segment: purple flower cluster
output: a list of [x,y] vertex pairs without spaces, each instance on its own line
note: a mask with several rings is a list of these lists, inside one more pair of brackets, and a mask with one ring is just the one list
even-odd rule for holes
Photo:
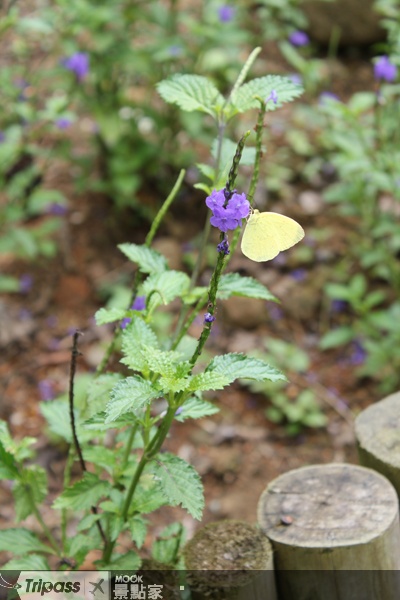
[[397,75],[397,69],[396,65],[390,62],[388,56],[384,55],[377,59],[374,65],[374,75],[375,79],[380,80],[384,80],[388,82],[392,82],[396,79]]
[[222,5],[218,10],[218,16],[221,23],[224,23],[229,22],[234,18],[235,14],[235,8],[232,6],[228,4],[224,5]]
[[247,217],[250,211],[250,205],[244,193],[239,194],[235,191],[231,192],[225,189],[220,190],[213,190],[212,194],[206,198],[206,206],[212,210],[213,214],[210,220],[211,224],[225,233],[229,230],[234,230],[241,224],[241,220]]
[[87,75],[89,71],[89,58],[88,54],[82,52],[78,52],[63,60],[61,64],[67,69],[74,73],[76,77],[79,82],[83,80]]

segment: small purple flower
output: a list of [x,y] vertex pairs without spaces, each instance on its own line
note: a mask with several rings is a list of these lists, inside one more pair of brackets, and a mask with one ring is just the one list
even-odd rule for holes
[[54,202],[47,207],[46,212],[47,214],[55,216],[64,216],[68,211],[67,207],[65,205],[55,202]]
[[235,14],[235,9],[233,6],[226,4],[227,5],[222,5],[218,10],[218,16],[221,23],[225,23],[229,22],[234,18]]
[[182,55],[183,51],[181,46],[177,45],[171,45],[168,50],[169,50],[169,54],[173,57],[177,57]]
[[297,281],[302,281],[306,278],[307,274],[307,270],[306,269],[298,268],[300,269],[295,269],[291,272],[291,276]]
[[52,381],[48,379],[42,379],[38,384],[38,386],[41,398],[44,401],[48,401],[52,400],[55,396],[53,385],[53,381]]
[[333,101],[340,102],[340,100],[338,96],[332,92],[328,91],[323,91],[319,96],[319,103],[322,105],[326,104],[327,100],[328,102]]
[[20,289],[19,287],[20,292],[26,294],[31,290],[33,283],[33,277],[29,274],[25,273],[27,274],[23,274],[20,278]]
[[204,316],[204,323],[211,323],[216,320],[215,319],[215,318],[211,313],[207,312]]
[[0,131],[0,143],[4,142],[5,141],[5,137],[6,137],[3,131]]
[[58,129],[63,130],[68,129],[70,126],[72,122],[70,119],[63,117],[61,117],[55,121],[55,124]]
[[365,360],[367,353],[362,344],[359,340],[354,340],[352,344],[353,351],[349,359],[349,363],[353,365],[358,365],[362,364]]
[[81,52],[77,52],[67,58],[63,59],[61,64],[67,69],[74,73],[78,81],[81,82],[87,75],[89,71],[89,58],[88,54]]
[[229,248],[229,243],[227,239],[225,237],[222,242],[220,242],[217,246],[217,250],[218,252],[222,252],[226,255],[228,255],[230,253]]
[[144,296],[137,296],[133,304],[132,305],[132,310],[142,311],[143,310],[146,308],[146,297]]
[[303,31],[298,30],[291,33],[288,38],[290,43],[294,46],[300,47],[305,46],[309,44],[309,38],[307,34]]
[[[145,309],[146,307],[146,297],[144,296],[137,296],[131,307],[131,310],[135,310],[140,311]],[[124,317],[126,318],[122,319],[120,325],[121,329],[125,329],[130,322],[131,322],[131,318],[129,317]]]
[[278,95],[276,91],[277,90],[271,90],[271,91],[270,95],[266,98],[266,103],[271,100],[275,105],[277,104],[278,100]]
[[296,85],[301,85],[303,84],[303,80],[301,76],[300,75],[296,73],[293,73],[288,76],[291,81]]
[[282,309],[278,306],[274,304],[270,305],[267,305],[268,311],[270,315],[271,318],[276,321],[282,319],[284,314]]
[[334,313],[340,313],[346,310],[348,305],[348,304],[345,300],[337,299],[333,299],[331,302],[331,312]]
[[[225,190],[213,190],[212,194],[206,198],[206,205],[214,212],[210,220],[210,221],[213,226],[218,228],[225,233],[229,230],[234,230],[240,225],[243,218],[247,217],[250,211],[250,205],[245,195],[234,192],[226,195]],[[226,198],[230,195],[230,199]]]
[[384,80],[388,82],[392,82],[396,79],[397,75],[397,69],[396,65],[390,62],[388,56],[384,55],[377,59],[374,65],[374,75],[375,79],[380,80]]

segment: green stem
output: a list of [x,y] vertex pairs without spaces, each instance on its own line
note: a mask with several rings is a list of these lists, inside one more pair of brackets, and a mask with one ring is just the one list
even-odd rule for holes
[[45,523],[36,505],[37,504],[32,503],[32,509],[34,514],[36,518],[40,524],[50,544],[55,551],[58,556],[61,557],[62,553],[60,548],[54,537],[49,529]]
[[130,433],[126,446],[121,466],[121,471],[122,471],[126,468],[129,458],[133,443],[138,427],[136,423],[131,429]]
[[149,248],[159,227],[161,222],[170,206],[175,198],[182,184],[186,172],[183,168],[179,174],[178,178],[174,186],[158,212],[154,220],[150,230],[146,237],[145,244]]

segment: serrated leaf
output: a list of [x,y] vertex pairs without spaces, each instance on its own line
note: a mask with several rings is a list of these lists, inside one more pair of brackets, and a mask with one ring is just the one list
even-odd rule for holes
[[33,571],[49,571],[50,567],[47,561],[43,556],[35,554],[28,554],[30,555],[22,556],[17,558],[13,558],[2,566],[2,570]]
[[219,412],[220,409],[211,403],[195,397],[191,397],[185,401],[179,413],[175,418],[179,421],[182,422],[189,418],[198,419],[206,416],[210,416]]
[[247,379],[253,379],[259,381],[286,381],[286,377],[278,369],[259,359],[245,356],[247,355],[236,353],[230,353],[223,355],[214,357],[206,369],[206,373],[219,373],[233,381],[238,378]]
[[103,308],[99,309],[94,315],[97,325],[101,325],[113,322],[122,320],[126,315],[127,310],[120,308],[114,307],[109,309]]
[[149,325],[145,323],[141,317],[134,317],[131,322],[124,330],[122,334],[122,351],[124,356],[121,360],[122,363],[128,366],[132,369],[143,372],[148,367],[145,359],[141,353],[141,349],[144,345],[148,347],[158,347],[158,341],[156,335]]
[[12,438],[9,432],[8,427],[6,422],[0,419],[0,441],[3,445],[4,449],[7,453],[12,455],[17,462],[20,462],[28,458],[32,458],[33,452],[30,447],[34,443],[36,442],[36,438],[26,436],[20,440],[16,440]]
[[129,259],[137,264],[138,264],[140,272],[151,274],[162,272],[168,269],[167,263],[165,257],[157,251],[144,245],[139,245],[131,243],[125,243],[118,246],[118,247]]
[[96,475],[89,472],[85,472],[84,477],[79,481],[65,489],[65,491],[57,498],[53,504],[53,508],[60,509],[65,508],[73,510],[84,510],[96,505],[100,498],[109,495],[111,489],[111,485],[109,482],[102,480]]
[[161,396],[161,392],[153,386],[152,383],[138,376],[132,376],[118,382],[111,392],[110,399],[106,409],[106,422],[111,422],[118,418],[122,414],[129,412],[137,413],[152,400]]
[[93,514],[91,513],[82,518],[79,522],[77,526],[77,531],[80,532],[90,528],[100,519],[101,515],[99,514]]
[[164,453],[158,457],[157,461],[154,465],[152,470],[157,481],[158,481],[163,492],[168,499],[169,503],[173,505],[181,505],[196,519],[201,520],[204,503],[203,488],[200,477],[193,467],[181,458],[168,453]]
[[179,271],[170,270],[169,271],[149,276],[143,285],[143,291],[148,299],[148,310],[151,311],[158,306],[162,304],[166,305],[176,298],[183,296],[186,294],[190,286],[190,279],[187,274]]
[[186,388],[187,391],[202,391],[215,390],[222,389],[231,383],[235,378],[225,373],[209,371],[197,374],[192,377],[189,384]]
[[137,514],[129,519],[129,528],[132,536],[132,540],[136,545],[139,550],[142,547],[145,541],[147,532],[147,521]]
[[101,467],[112,475],[115,464],[118,454],[117,449],[112,449],[100,446],[87,446],[83,448],[83,455],[85,460],[92,463],[97,466]]
[[86,405],[82,412],[82,417],[88,419],[98,413],[105,411],[111,390],[122,377],[119,373],[107,373],[95,378],[91,381],[88,388]]
[[261,299],[278,302],[278,299],[274,296],[271,293],[262,283],[251,277],[244,277],[237,273],[230,273],[222,276],[218,287],[217,298],[222,299],[227,299],[232,296],[241,296]]
[[96,537],[93,537],[86,532],[75,535],[68,540],[68,556],[76,557],[77,554],[82,554],[85,556],[89,551],[99,546],[98,545]]
[[270,95],[272,91],[276,92],[278,100],[276,105],[271,100],[267,105],[267,110],[273,110],[285,103],[293,100],[301,95],[303,91],[302,87],[292,82],[289,78],[273,75],[270,75],[254,79],[242,85],[232,94],[229,104],[226,109],[229,119],[238,112],[241,113],[253,108],[259,108],[260,102],[254,98],[258,96],[265,101]]
[[[141,351],[143,359],[146,361],[148,369],[155,374],[170,376],[174,376],[176,372],[178,364],[182,362],[182,354],[176,351],[163,351],[157,348],[144,346]],[[188,365],[186,371],[187,372],[189,371],[190,365]]]
[[33,551],[49,553],[54,554],[54,550],[41,542],[37,536],[28,530],[20,528],[9,528],[1,531],[0,540],[0,551],[7,551],[11,550],[16,555],[23,555]]
[[[135,492],[130,509],[130,514],[137,516],[136,513],[140,515],[150,513],[167,504],[167,500],[164,494],[157,484],[151,479],[145,488],[143,485],[138,486]],[[146,480],[146,476],[142,476],[141,481]]]
[[210,114],[212,116],[216,117],[225,100],[213,83],[205,77],[196,75],[188,75],[176,74],[169,79],[161,81],[157,86],[158,91],[161,96],[166,102],[176,104],[183,110],[191,112],[196,110]]
[[16,464],[14,458],[12,454],[6,451],[1,441],[0,442],[0,479],[14,479],[18,477],[18,472]]
[[35,507],[43,501],[47,493],[47,472],[41,467],[33,465],[23,469],[20,474],[20,480],[17,481],[13,489],[13,493],[15,501],[15,507],[17,520],[20,521],[24,519],[32,513]]

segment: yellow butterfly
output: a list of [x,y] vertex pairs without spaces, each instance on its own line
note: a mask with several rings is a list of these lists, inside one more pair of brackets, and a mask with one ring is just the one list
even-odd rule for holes
[[305,235],[303,228],[294,220],[290,218],[280,214],[272,212],[259,212],[256,208],[249,218],[242,238],[241,247],[243,254],[252,260],[258,262],[267,261],[272,259],[278,255],[278,253],[291,247],[300,241]]

